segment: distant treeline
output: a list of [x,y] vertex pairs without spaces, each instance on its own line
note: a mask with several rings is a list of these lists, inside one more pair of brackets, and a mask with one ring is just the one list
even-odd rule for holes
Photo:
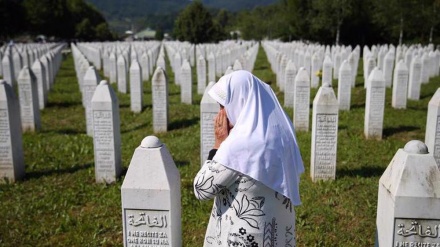
[[0,0],[0,15],[2,18],[2,25],[0,25],[0,39],[5,40],[20,36],[29,35],[36,38],[39,35],[43,35],[49,38],[53,37],[57,39],[70,40],[110,40],[114,38],[105,19],[93,6],[81,0]]

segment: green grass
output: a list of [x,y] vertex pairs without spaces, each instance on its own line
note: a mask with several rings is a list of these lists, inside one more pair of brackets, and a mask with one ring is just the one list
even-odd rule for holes
[[[124,175],[115,183],[108,185],[95,183],[92,138],[86,135],[85,116],[81,101],[81,96],[74,71],[72,57],[68,56],[63,62],[55,83],[49,95],[47,108],[41,111],[42,129],[37,133],[24,133],[23,138],[26,166],[26,178],[16,183],[0,185],[0,246],[122,246],[122,224],[120,190]],[[352,109],[348,112],[340,112],[339,117],[337,172],[335,181],[313,183],[310,178],[310,158],[311,132],[301,132],[297,134],[306,170],[302,177],[300,188],[302,205],[296,208],[297,216],[297,246],[372,246],[374,242],[378,180],[397,150],[413,139],[424,140],[427,109],[428,102],[440,84],[440,77],[432,79],[429,84],[423,85],[420,101],[408,101],[408,110],[396,110],[391,108],[391,90],[387,90],[383,140],[366,140],[363,135],[365,90],[361,84],[362,78],[361,72],[357,78],[357,87],[352,90]],[[169,66],[167,72],[170,85],[170,110],[169,132],[156,135],[166,144],[181,174],[183,246],[201,247],[213,201],[199,202],[193,195],[192,181],[200,166],[199,154],[200,144],[199,103],[202,97],[194,93],[192,106],[180,104],[180,89],[174,83]],[[120,109],[123,167],[126,172],[134,150],[144,137],[154,134],[152,128],[151,84],[149,80],[144,86],[144,110],[137,114],[130,111],[129,95],[118,94]],[[284,95],[275,88],[275,76],[271,71],[265,54],[260,47],[254,71],[256,75],[273,86],[282,103]],[[287,113],[292,117],[292,108],[286,108]],[[311,101],[318,90],[313,89]],[[194,68],[192,81],[196,81]],[[192,92],[197,92],[195,84]]]

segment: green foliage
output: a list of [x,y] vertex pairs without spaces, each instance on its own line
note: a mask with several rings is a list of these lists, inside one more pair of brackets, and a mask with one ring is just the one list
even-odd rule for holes
[[[25,32],[34,35],[38,35],[42,34],[50,37],[54,37],[60,39],[71,39],[75,38],[83,40],[91,40],[95,39],[102,40],[111,37],[108,27],[105,20],[102,16],[95,8],[81,0],[22,0],[20,6],[24,14],[15,16],[18,20],[27,23],[26,28],[18,29],[21,32]],[[0,0],[10,2],[12,0]]]
[[0,28],[0,39],[5,39],[10,38],[15,35],[19,34],[23,31],[24,27],[24,10],[21,5],[19,0],[0,0],[0,15],[2,18]]
[[194,1],[189,5],[177,16],[174,27],[174,37],[181,41],[188,41],[194,44],[214,42],[218,42],[220,40],[225,38],[225,34],[224,30],[219,23],[214,21],[209,11],[204,7],[202,3],[198,1]]

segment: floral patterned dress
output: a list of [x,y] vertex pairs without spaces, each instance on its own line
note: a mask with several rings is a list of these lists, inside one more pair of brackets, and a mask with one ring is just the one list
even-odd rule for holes
[[249,177],[228,168],[212,160],[207,160],[195,178],[194,183],[194,188],[195,196],[200,200],[206,200],[214,198],[214,203],[206,233],[204,242],[204,246],[222,246],[271,247],[280,246],[287,247],[296,246],[295,231],[295,213],[294,208],[289,199],[257,181]]

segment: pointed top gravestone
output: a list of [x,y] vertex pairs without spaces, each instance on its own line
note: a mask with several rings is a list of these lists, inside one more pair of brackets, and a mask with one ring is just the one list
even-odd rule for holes
[[382,72],[377,66],[371,73],[368,78],[368,82],[366,100],[365,114],[364,131],[365,136],[367,139],[372,138],[378,139],[382,139],[383,125],[384,114],[385,104],[385,81]]
[[134,59],[131,63],[129,74],[130,82],[130,105],[131,111],[138,113],[142,111],[142,106],[143,102],[142,100],[143,94],[142,73],[141,67],[136,59]]
[[338,85],[338,97],[339,109],[342,110],[349,110],[350,108],[351,99],[352,77],[352,72],[351,67],[348,61],[344,60],[341,65],[339,70]]
[[20,107],[21,121],[23,131],[28,131],[33,132],[40,129],[40,120],[39,103],[38,96],[37,79],[32,71],[28,66],[24,66],[20,73],[18,77],[18,90]]
[[309,131],[310,96],[310,83],[309,72],[302,66],[298,71],[298,72],[295,78],[294,87],[294,100],[293,109],[294,107],[293,121],[296,131]]
[[122,170],[121,165],[121,145],[120,128],[119,107],[118,100],[114,91],[107,81],[103,80],[99,84],[96,89],[91,101],[93,120],[93,134],[94,150],[95,172],[95,178],[97,183],[113,183],[120,175]]
[[394,70],[393,82],[392,95],[392,107],[398,109],[406,109],[407,101],[407,94],[408,86],[409,72],[404,61],[400,60],[397,64],[395,69]]
[[23,151],[22,134],[21,124],[18,101],[14,94],[13,89],[6,81],[0,79],[0,158],[0,178],[2,181],[5,177],[9,182],[14,182],[24,177],[25,173],[24,155]]
[[436,92],[431,99],[428,104],[428,108],[426,126],[425,138],[425,142],[430,152],[434,157],[440,170],[440,88],[438,88]]
[[133,155],[121,188],[123,235],[124,247],[138,246],[173,246],[178,247],[182,246],[180,175],[171,155],[166,146],[155,136],[148,136],[142,140],[139,147],[135,150]]
[[167,132],[168,122],[169,117],[168,116],[169,113],[168,108],[169,104],[168,93],[168,83],[166,74],[164,70],[160,67],[157,66],[152,78],[152,94],[153,116],[153,130],[155,133],[162,132]]
[[87,135],[92,136],[93,136],[93,118],[92,114],[91,101],[94,94],[97,86],[100,81],[100,78],[94,66],[90,66],[85,75],[84,74],[83,95],[82,93],[83,99],[82,97],[83,104],[85,108],[86,122]]
[[39,109],[44,109],[47,102],[47,90],[48,92],[46,78],[47,80],[46,74],[46,70],[45,68],[39,59],[36,59],[32,66],[32,70],[34,73],[36,77],[37,81],[38,94],[39,104]]

